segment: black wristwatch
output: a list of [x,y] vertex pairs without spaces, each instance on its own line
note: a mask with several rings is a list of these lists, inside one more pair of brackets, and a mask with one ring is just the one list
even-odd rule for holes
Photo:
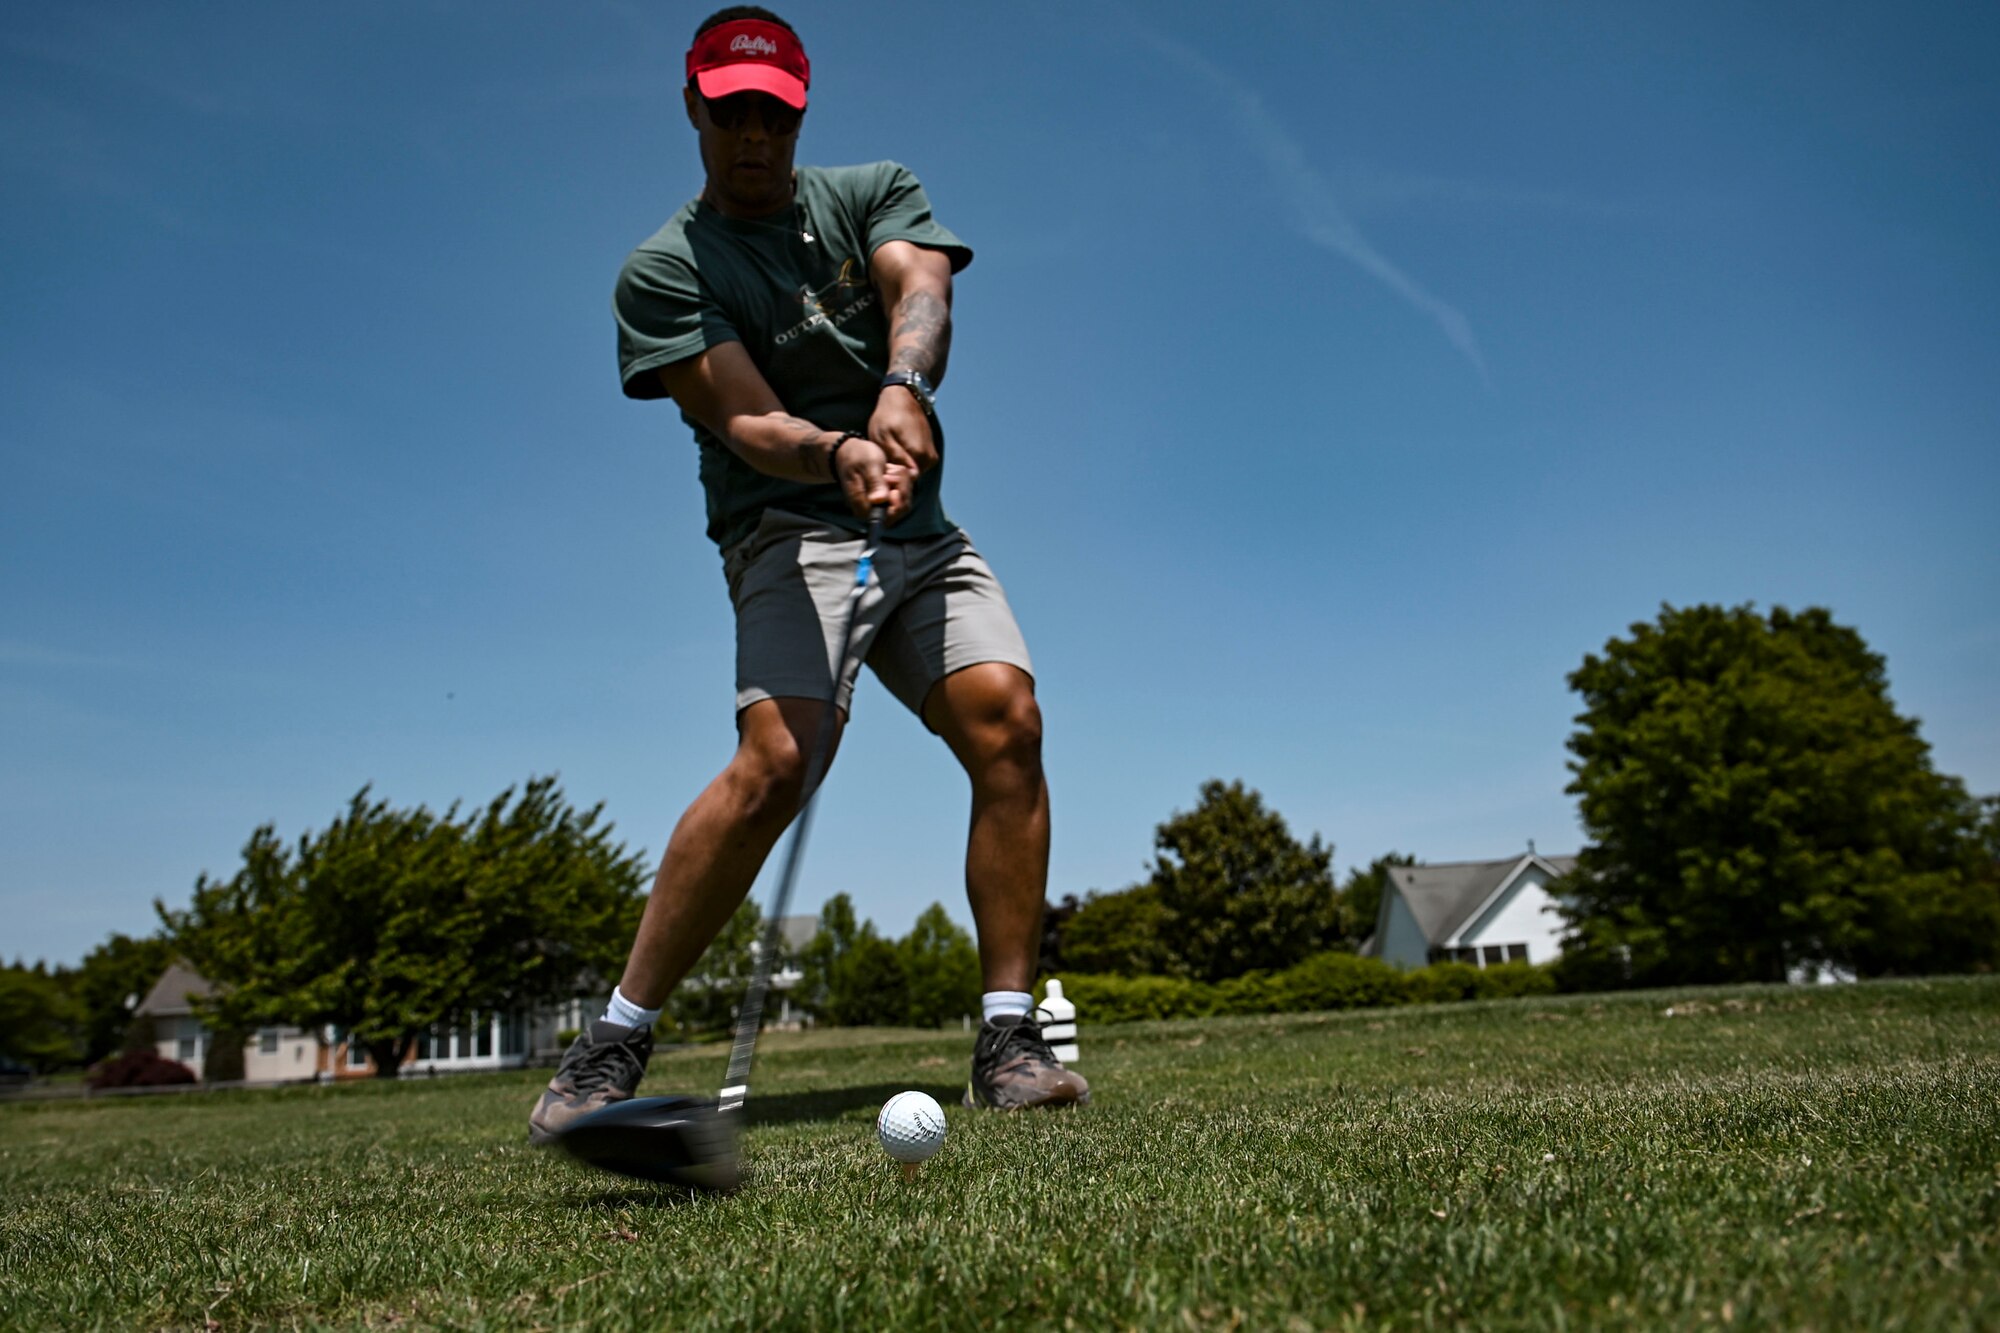
[[909,390],[922,407],[927,416],[936,417],[935,388],[920,372],[909,370],[896,370],[885,375],[882,381],[882,387],[901,386]]

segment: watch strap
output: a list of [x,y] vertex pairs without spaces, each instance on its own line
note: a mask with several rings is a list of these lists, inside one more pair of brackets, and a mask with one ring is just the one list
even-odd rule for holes
[[909,370],[890,371],[882,380],[882,387],[898,386],[906,388],[915,397],[928,415],[935,415],[935,388],[920,372]]

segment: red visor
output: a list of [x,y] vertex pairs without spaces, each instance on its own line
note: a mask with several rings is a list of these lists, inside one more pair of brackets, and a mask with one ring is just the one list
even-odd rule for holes
[[687,75],[704,98],[718,99],[742,92],[764,92],[795,108],[804,109],[810,80],[810,65],[799,39],[785,28],[763,20],[744,19],[720,24],[700,34],[686,56]]

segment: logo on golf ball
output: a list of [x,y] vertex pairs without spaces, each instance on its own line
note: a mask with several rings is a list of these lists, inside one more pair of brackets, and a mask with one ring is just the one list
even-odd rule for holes
[[877,1121],[878,1138],[887,1154],[899,1163],[912,1164],[925,1162],[941,1148],[947,1132],[943,1110],[935,1099],[920,1091],[907,1091],[892,1097],[882,1108]]

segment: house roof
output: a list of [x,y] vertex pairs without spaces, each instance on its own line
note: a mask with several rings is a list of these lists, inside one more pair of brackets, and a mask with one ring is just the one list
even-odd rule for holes
[[206,997],[213,993],[213,985],[178,959],[165,970],[135,1010],[134,1014],[156,1017],[172,1017],[189,1015],[193,1012],[191,1000]]
[[778,922],[784,947],[787,952],[795,954],[809,944],[819,931],[820,919],[816,914],[801,914],[782,917]]
[[1540,863],[1554,875],[1566,874],[1575,867],[1575,856],[1547,856],[1530,853],[1501,860],[1389,867],[1392,886],[1400,894],[1429,944],[1440,944],[1456,935],[1527,863]]

